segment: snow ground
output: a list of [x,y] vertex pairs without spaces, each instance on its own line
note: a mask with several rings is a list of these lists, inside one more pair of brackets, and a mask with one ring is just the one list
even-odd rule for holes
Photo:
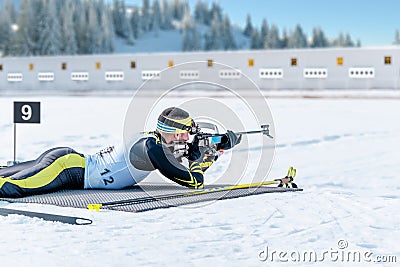
[[[314,250],[321,265],[331,266],[338,262],[346,265],[367,266],[378,260],[378,256],[394,256],[400,262],[399,191],[400,125],[397,120],[400,109],[398,98],[372,99],[329,99],[275,98],[268,100],[274,116],[277,147],[274,161],[268,178],[282,177],[290,164],[298,169],[297,182],[305,191],[297,193],[269,194],[216,202],[201,208],[172,208],[135,214],[112,211],[91,212],[87,210],[30,204],[8,204],[0,201],[0,207],[5,207],[80,216],[93,219],[95,224],[88,226],[74,226],[42,221],[15,215],[0,218],[0,248],[1,266],[188,266],[269,266],[277,264],[284,266],[295,261],[296,254]],[[113,97],[49,96],[45,97],[7,96],[0,99],[0,162],[4,163],[12,158],[13,148],[12,102],[18,100],[42,101],[42,123],[38,125],[17,125],[17,155],[20,160],[32,159],[49,147],[65,145],[85,153],[93,153],[103,146],[116,143],[121,138],[124,115],[130,100],[129,96]],[[341,259],[342,252],[367,254],[372,262],[365,262],[362,255],[361,264]],[[299,260],[298,265],[309,265],[309,261]],[[397,264],[385,262],[379,266],[394,266]],[[268,259],[261,261],[268,250]],[[347,249],[338,248],[347,244]]]

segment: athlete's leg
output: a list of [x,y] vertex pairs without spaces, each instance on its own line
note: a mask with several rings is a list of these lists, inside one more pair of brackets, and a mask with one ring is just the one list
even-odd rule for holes
[[7,167],[3,168],[0,169],[0,176],[3,177],[8,177],[13,175],[21,171],[29,168],[35,165],[39,162],[40,162],[42,158],[48,154],[50,152],[59,149],[59,147],[57,147],[48,150],[41,154],[37,159],[29,161],[19,163],[12,166]]
[[83,189],[85,160],[84,156],[70,148],[60,147],[45,152],[36,160],[25,165],[30,167],[21,170],[3,178],[0,178],[0,197],[21,197],[30,195],[47,193],[57,191],[61,189]]

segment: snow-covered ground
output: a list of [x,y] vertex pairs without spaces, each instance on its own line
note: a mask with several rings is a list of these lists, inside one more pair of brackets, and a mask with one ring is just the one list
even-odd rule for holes
[[[157,32],[152,31],[144,34],[134,41],[134,45],[128,45],[124,39],[119,38],[115,38],[114,41],[115,49],[114,53],[146,53],[153,52],[151,53],[168,52],[182,52],[182,31],[178,29],[172,30],[161,30]],[[250,49],[250,39],[242,34],[242,29],[237,26],[232,26],[232,34],[238,49]],[[209,28],[203,25],[198,25],[199,36],[203,37],[207,32]],[[204,42],[202,39],[201,47],[204,47]]]
[[[0,217],[0,266],[189,266],[266,266],[283,261],[305,264],[309,264],[308,256],[312,251],[321,265],[330,266],[339,261],[354,266],[353,255],[361,255],[361,266],[380,260],[389,260],[378,256],[395,256],[400,263],[399,190],[400,126],[398,119],[400,104],[396,92],[391,92],[383,99],[329,99],[275,98],[268,100],[274,117],[277,147],[274,161],[268,179],[283,176],[290,164],[298,169],[297,182],[305,191],[296,193],[268,194],[230,200],[218,201],[200,208],[172,208],[135,214],[111,211],[91,212],[87,210],[30,204],[9,204],[1,202],[0,207],[5,207],[80,216],[94,219],[94,224],[89,226],[74,226],[17,216]],[[83,153],[92,153],[106,145],[118,142],[122,136],[123,121],[130,97],[107,97],[55,96],[39,97],[7,96],[0,99],[0,163],[4,163],[13,157],[12,102],[18,100],[37,100],[42,102],[42,123],[38,125],[17,125],[17,154],[19,160],[33,159],[48,148],[55,146],[70,146]],[[297,259],[298,254],[302,257],[305,252],[307,260]],[[350,263],[346,260],[349,252],[351,257]],[[394,262],[384,264],[388,266],[395,266]],[[171,105],[177,99],[171,98]]]

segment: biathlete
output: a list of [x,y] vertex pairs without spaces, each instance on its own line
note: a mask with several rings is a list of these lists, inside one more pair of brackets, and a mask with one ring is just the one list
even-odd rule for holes
[[[241,136],[229,131],[221,138],[221,142],[212,151],[204,151],[198,145],[198,140],[188,143],[190,130],[195,126],[193,120],[186,111],[176,107],[172,107],[164,110],[160,115],[157,122],[157,127],[155,131],[138,135],[129,147],[129,160],[125,160],[124,152],[122,148],[111,147],[104,149],[93,155],[85,155],[67,147],[58,147],[46,151],[35,160],[24,162],[0,169],[0,197],[16,198],[53,192],[63,189],[122,189],[137,184],[148,176],[151,171],[158,170],[167,178],[183,186],[199,189],[204,187],[204,173],[218,158],[218,150],[230,149],[241,142]],[[188,167],[184,166],[175,156],[173,146],[175,142],[186,142],[189,148],[187,153]]]

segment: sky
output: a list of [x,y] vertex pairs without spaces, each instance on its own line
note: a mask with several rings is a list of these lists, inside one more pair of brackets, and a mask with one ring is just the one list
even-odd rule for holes
[[[241,26],[245,25],[247,14],[250,14],[252,22],[254,26],[260,27],[264,17],[270,25],[275,23],[281,31],[285,28],[289,31],[295,28],[296,24],[300,24],[310,38],[313,29],[318,26],[322,28],[326,35],[331,38],[336,38],[340,32],[349,33],[353,40],[361,39],[362,46],[381,46],[392,45],[395,35],[396,29],[400,29],[400,1],[394,0],[323,0],[218,0],[224,12],[229,15],[231,21]],[[142,0],[127,0],[128,3],[134,3],[141,6]],[[192,11],[197,0],[188,0],[192,8]],[[208,2],[210,7],[213,0],[203,0],[203,2]]]
[[219,0],[220,4],[225,12],[230,16],[231,20],[236,22],[240,25],[244,25],[246,20],[246,14],[250,14],[254,25],[261,25],[262,19],[266,18],[269,24],[275,23],[281,30],[282,28],[293,29],[298,22],[310,37],[313,27],[320,26],[328,37],[336,37],[339,32],[348,32],[355,39],[360,39],[364,46],[372,46],[389,45],[393,44],[396,29],[400,29],[400,20],[399,16],[400,8],[400,1],[396,0],[382,0],[378,1],[354,0],[281,0],[277,1],[267,0],[259,1],[255,0],[237,1]]

